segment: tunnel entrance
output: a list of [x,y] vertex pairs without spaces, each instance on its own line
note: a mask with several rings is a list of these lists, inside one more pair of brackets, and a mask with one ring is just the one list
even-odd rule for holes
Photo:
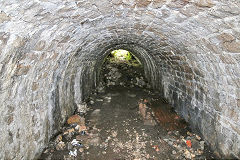
[[101,66],[98,85],[94,91],[86,98],[84,102],[77,104],[77,108],[74,114],[68,118],[65,125],[61,130],[52,140],[49,145],[42,154],[41,159],[65,159],[69,158],[88,159],[178,159],[210,159],[215,158],[213,153],[208,146],[199,133],[192,132],[188,125],[174,110],[161,95],[149,82],[148,74],[144,65],[148,65],[147,69],[151,68],[151,63],[147,62],[143,63],[131,52],[121,49],[109,51],[103,61]]

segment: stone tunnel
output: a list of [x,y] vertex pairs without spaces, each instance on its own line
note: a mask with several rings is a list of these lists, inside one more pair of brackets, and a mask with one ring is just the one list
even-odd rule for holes
[[76,106],[84,100],[98,84],[100,68],[109,51],[116,49],[125,49],[131,51],[142,63],[144,67],[144,73],[153,88],[159,91],[171,104],[180,115],[190,124],[192,128],[199,131],[210,146],[223,157],[233,156],[240,159],[240,37],[240,2],[236,0],[105,0],[37,0],[31,1],[27,0],[17,1],[0,1],[0,115],[1,136],[0,151],[0,159],[30,159],[37,158],[46,146],[53,135],[58,132],[68,116],[72,114]]

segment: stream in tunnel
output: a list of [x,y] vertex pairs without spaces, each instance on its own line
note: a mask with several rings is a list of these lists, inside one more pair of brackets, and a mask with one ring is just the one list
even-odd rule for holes
[[[40,159],[110,159],[108,160],[117,159],[214,159],[215,157],[210,148],[199,134],[191,131],[188,123],[176,113],[171,105],[162,97],[157,90],[152,89],[144,74],[144,66],[132,53],[125,50],[114,50],[106,57],[101,69],[100,76],[101,81],[95,91],[79,106],[73,115],[69,117],[65,125],[61,129],[59,133],[51,140],[48,146],[43,152]],[[117,54],[118,52],[123,54]]]

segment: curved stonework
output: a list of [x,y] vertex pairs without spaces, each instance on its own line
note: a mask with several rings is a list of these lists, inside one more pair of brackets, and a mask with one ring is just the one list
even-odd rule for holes
[[97,84],[99,77],[99,70],[104,59],[111,50],[120,48],[129,50],[142,62],[146,76],[151,83],[153,88],[158,89],[161,93],[191,125],[193,129],[200,131],[207,142],[211,145],[212,149],[218,152],[223,156],[240,158],[240,37],[240,2],[236,0],[100,0],[37,0],[33,1],[27,0],[0,1],[0,127],[0,159],[31,159],[38,156],[47,144],[51,136],[55,134],[69,115],[73,113],[75,107],[84,100]]

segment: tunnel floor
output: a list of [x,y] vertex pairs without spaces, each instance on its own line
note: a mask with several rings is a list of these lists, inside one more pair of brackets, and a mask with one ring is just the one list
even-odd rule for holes
[[199,135],[191,132],[186,122],[177,115],[169,105],[150,90],[136,87],[131,88],[119,86],[113,86],[106,88],[105,93],[93,94],[89,99],[88,103],[81,107],[81,111],[78,110],[73,116],[68,119],[67,123],[62,130],[50,143],[39,159],[88,159],[92,160],[97,159],[107,159],[111,160],[116,159],[198,159],[213,159],[215,158],[213,153]]

